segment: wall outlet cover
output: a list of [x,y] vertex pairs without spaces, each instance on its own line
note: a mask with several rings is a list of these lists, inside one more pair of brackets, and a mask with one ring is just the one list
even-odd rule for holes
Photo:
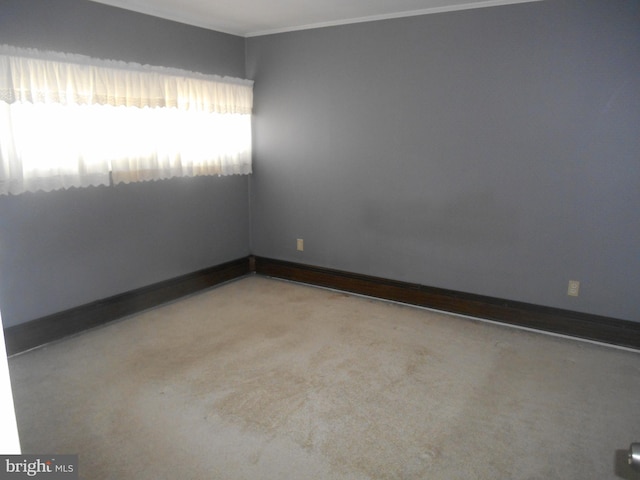
[[579,292],[580,282],[576,280],[570,280],[568,284],[568,288],[567,295],[572,296],[579,296]]

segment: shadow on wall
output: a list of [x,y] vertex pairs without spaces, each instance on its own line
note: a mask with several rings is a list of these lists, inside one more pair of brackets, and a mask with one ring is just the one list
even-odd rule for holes
[[434,197],[431,202],[418,199],[414,202],[407,202],[400,204],[373,198],[367,204],[363,213],[366,225],[372,230],[384,235],[403,236],[407,238],[428,239],[437,244],[467,246],[473,246],[480,243],[487,247],[494,248],[518,241],[520,219],[516,209],[497,199],[494,193],[480,191],[450,196],[444,200]]

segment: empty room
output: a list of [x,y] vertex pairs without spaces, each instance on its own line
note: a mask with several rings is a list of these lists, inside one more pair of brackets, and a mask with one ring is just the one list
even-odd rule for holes
[[0,0],[0,308],[2,323],[0,478],[163,479],[627,479],[640,477],[640,0],[235,0]]

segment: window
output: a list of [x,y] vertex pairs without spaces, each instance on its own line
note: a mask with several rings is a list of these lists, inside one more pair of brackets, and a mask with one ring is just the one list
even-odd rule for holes
[[95,59],[89,57],[0,46],[0,194],[12,194],[40,190],[48,191],[62,188],[163,179],[178,176],[251,174],[251,113],[253,97],[253,81],[214,76],[174,69]]

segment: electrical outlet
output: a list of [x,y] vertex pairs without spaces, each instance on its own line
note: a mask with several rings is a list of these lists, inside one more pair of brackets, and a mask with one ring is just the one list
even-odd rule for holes
[[298,240],[297,238],[297,250],[300,251],[304,251],[304,240],[299,238]]
[[580,282],[576,280],[570,280],[568,284],[568,288],[567,295],[572,296],[579,296],[579,292]]

